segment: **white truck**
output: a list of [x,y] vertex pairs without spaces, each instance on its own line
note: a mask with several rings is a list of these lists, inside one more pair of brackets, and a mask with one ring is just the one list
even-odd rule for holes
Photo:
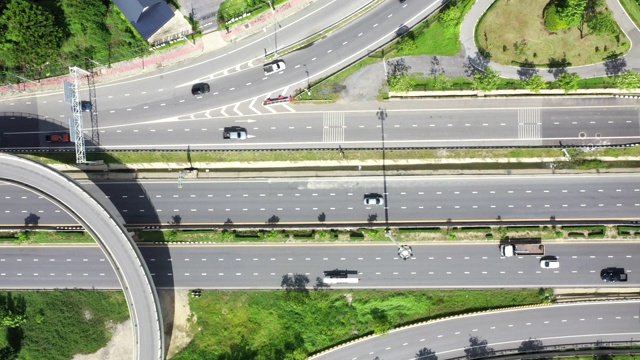
[[500,252],[503,257],[509,257],[523,255],[544,255],[545,251],[543,244],[535,243],[523,243],[525,244],[517,243],[509,243],[507,244],[499,244]]

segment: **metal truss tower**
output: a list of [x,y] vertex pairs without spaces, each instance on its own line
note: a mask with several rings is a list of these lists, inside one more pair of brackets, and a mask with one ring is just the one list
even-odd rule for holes
[[69,68],[73,81],[71,84],[72,91],[71,98],[71,103],[73,115],[69,122],[71,136],[75,144],[76,156],[76,164],[86,164],[86,160],[85,145],[83,129],[83,119],[78,85],[80,76],[89,75],[89,72],[80,68],[74,66]]

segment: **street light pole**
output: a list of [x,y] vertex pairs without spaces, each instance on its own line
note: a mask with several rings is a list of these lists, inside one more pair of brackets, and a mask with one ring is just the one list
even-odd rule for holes
[[304,68],[305,66],[305,70],[307,77],[307,82],[308,84],[307,89],[307,93],[310,97],[310,87],[309,72],[307,67],[306,64],[303,64]]
[[268,3],[271,9],[274,19],[274,54],[276,57],[278,56],[277,51],[277,29],[281,26],[277,20],[275,10],[273,4],[273,0],[268,0]]

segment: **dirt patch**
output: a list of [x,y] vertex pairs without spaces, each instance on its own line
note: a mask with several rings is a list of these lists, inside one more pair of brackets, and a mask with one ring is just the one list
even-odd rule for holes
[[372,65],[366,66],[356,72],[347,78],[344,82],[344,88],[341,93],[339,102],[372,101],[378,96],[381,87],[385,85],[385,73],[384,66],[382,62]]
[[[165,330],[165,334],[171,334],[171,338],[164,339],[169,347],[167,351],[167,358],[169,359],[185,347],[191,340],[193,336],[193,332],[190,325],[195,323],[195,316],[192,317],[189,305],[189,290],[159,290],[158,293],[162,307]],[[113,359],[126,360],[133,359],[133,333],[131,321],[129,320],[119,324],[106,324],[113,335],[107,346],[92,354],[84,354],[74,356],[73,360],[108,360]]]
[[[192,316],[189,304],[189,290],[158,290],[158,293],[162,307],[165,330],[165,335],[171,335],[170,339],[165,337],[165,340],[169,346],[167,350],[167,358],[169,359],[186,347],[193,337],[193,333],[191,324],[195,324],[196,318]],[[168,316],[172,313],[172,317]]]

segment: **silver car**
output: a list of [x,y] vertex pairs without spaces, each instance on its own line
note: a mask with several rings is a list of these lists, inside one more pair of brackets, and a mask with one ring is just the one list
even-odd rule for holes
[[367,205],[374,205],[378,206],[380,205],[384,205],[384,197],[380,194],[373,193],[369,193],[364,195],[364,204]]
[[549,256],[547,257],[543,257],[540,261],[540,267],[548,269],[553,268],[559,268],[559,261],[557,257],[553,256],[554,257]]
[[284,70],[286,67],[286,63],[282,60],[275,60],[269,63],[268,63],[263,66],[264,74],[267,75]]

